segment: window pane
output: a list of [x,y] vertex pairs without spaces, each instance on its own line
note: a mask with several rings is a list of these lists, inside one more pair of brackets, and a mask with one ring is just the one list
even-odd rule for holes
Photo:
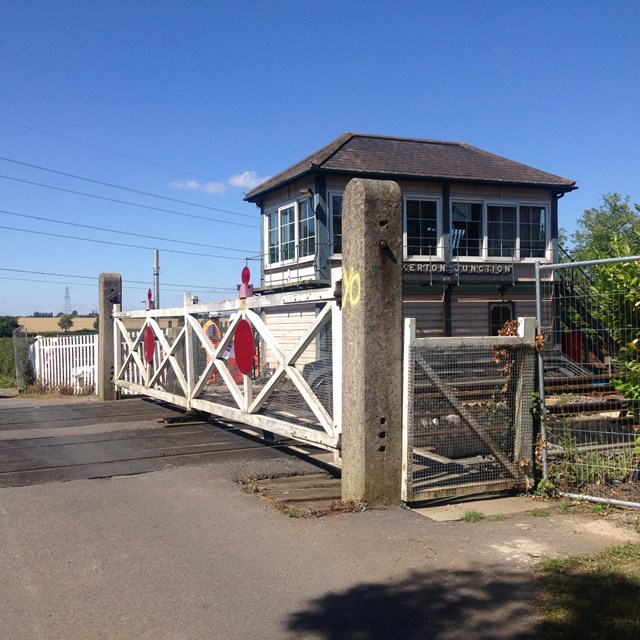
[[274,263],[279,261],[279,237],[278,212],[275,211],[268,214],[268,259],[269,263]]
[[515,257],[516,239],[516,207],[512,206],[503,206],[489,205],[487,209],[488,229],[489,256],[496,257]]
[[544,257],[546,246],[546,208],[538,206],[520,206],[520,257]]
[[315,213],[311,205],[311,200],[306,200],[300,203],[299,238],[299,253],[300,257],[312,255],[315,253]]
[[477,203],[453,202],[452,207],[451,231],[450,240],[453,256],[480,256],[482,247],[482,203]]
[[280,211],[280,228],[281,250],[281,260],[290,260],[295,258],[295,209],[294,205]]
[[407,255],[435,255],[437,252],[437,202],[425,200],[406,200],[406,207],[407,253]]
[[333,237],[333,245],[331,253],[337,254],[342,253],[342,213],[343,195],[332,195],[330,199],[331,214]]

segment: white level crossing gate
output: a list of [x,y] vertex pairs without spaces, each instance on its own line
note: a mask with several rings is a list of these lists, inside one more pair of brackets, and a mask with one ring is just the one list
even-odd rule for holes
[[[340,314],[331,288],[312,291],[266,295],[239,300],[186,306],[182,308],[127,312],[114,310],[115,362],[114,384],[121,391],[146,395],[194,410],[199,410],[273,433],[292,438],[331,450],[339,449],[340,439],[341,367]],[[252,328],[256,348],[252,372],[242,375],[235,362],[234,339],[239,320],[246,320]],[[220,314],[221,339],[218,343],[211,342],[201,325],[212,311]],[[153,350],[145,360],[145,335]]]

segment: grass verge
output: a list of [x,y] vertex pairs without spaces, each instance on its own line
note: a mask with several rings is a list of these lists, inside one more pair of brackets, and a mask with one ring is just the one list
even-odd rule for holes
[[596,555],[560,560],[546,560],[541,563],[543,592],[541,605],[542,609],[542,618],[537,637],[541,640],[572,640],[576,638],[607,640],[635,640],[640,637],[640,544],[616,545]]

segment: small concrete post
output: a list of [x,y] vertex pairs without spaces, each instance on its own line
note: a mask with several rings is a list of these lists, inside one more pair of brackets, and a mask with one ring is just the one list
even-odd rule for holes
[[117,273],[101,273],[99,277],[99,324],[98,379],[98,398],[103,401],[117,399],[116,390],[113,383],[114,375],[114,334],[112,308],[114,304],[121,304],[122,296],[122,276]]
[[372,506],[399,504],[401,497],[402,443],[402,359],[403,351],[402,328],[402,198],[400,188],[395,182],[360,179],[350,180],[345,190],[343,202],[342,297],[343,342],[342,459],[342,499],[362,499]]
[[526,346],[521,350],[516,361],[517,365],[516,373],[517,379],[515,394],[515,413],[514,417],[515,427],[514,459],[524,476],[528,486],[533,486],[533,469],[532,452],[534,447],[533,436],[533,416],[531,411],[535,387],[537,354],[535,346],[536,342],[536,319],[531,317],[519,317],[518,322],[518,334]]

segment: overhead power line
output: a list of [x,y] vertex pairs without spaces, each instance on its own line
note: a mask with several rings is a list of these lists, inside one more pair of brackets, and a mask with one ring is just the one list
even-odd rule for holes
[[196,207],[209,210],[226,213],[231,215],[255,219],[253,215],[241,213],[182,200],[127,187],[93,179],[29,163],[6,157],[0,156],[0,160],[27,167],[92,183],[137,194]]
[[190,176],[221,184],[226,184],[226,181],[219,180],[210,178],[206,176],[192,172],[179,169],[166,165],[141,158],[88,143],[33,127],[18,123],[2,118],[0,118],[0,122],[62,140],[78,145],[127,159]]
[[30,270],[7,268],[1,268],[0,266],[0,271],[5,271],[17,273],[25,273],[39,275],[44,275],[56,277],[74,278],[90,280],[99,281],[95,276],[89,276],[69,274],[54,273],[34,270]]
[[[69,284],[69,282],[64,280],[63,281],[55,280],[47,280],[31,278],[23,278],[4,276],[0,276],[0,279],[5,280],[24,282],[46,283],[49,284]],[[88,283],[80,282],[74,282],[73,285],[76,286],[94,287],[97,285]]]
[[[102,240],[83,238],[75,236],[30,230],[23,229],[5,226],[0,225],[0,229],[8,230],[39,235],[68,239],[108,245],[140,249],[154,250],[158,247],[153,247]],[[183,251],[172,249],[163,248],[162,251],[171,253],[194,256],[200,256],[219,259],[234,260],[242,260],[246,261],[249,258],[244,258],[232,256],[226,256],[211,254]]]
[[228,247],[180,240],[135,233],[83,224],[63,221],[50,218],[19,213],[0,209],[0,214],[4,214],[29,219],[48,222],[87,229],[130,236],[181,244],[237,252],[245,254],[252,253],[245,250]]
[[[185,288],[177,285],[168,285],[163,284],[163,290],[167,290],[168,287],[179,287],[169,290],[172,292],[199,291],[213,293],[228,293],[237,290],[232,288],[218,288],[196,287],[193,286]],[[0,280],[5,280],[23,282],[30,282],[44,284],[54,284],[69,285],[69,280],[48,280],[32,278],[23,278],[4,276],[0,276]],[[140,286],[128,286],[136,284],[146,287],[152,287],[150,282],[126,280],[122,289],[139,290]],[[97,288],[97,278],[96,283],[76,282],[71,283],[74,287],[81,286],[93,288]]]
[[[0,271],[4,271],[16,273],[20,273],[58,277],[83,279],[98,282],[99,278],[91,276],[55,273],[42,271],[7,268],[0,267]],[[182,287],[201,290],[227,292],[228,291],[236,291],[236,287],[215,287],[200,285],[177,283],[167,283],[163,282],[163,286]],[[147,284],[147,281],[136,281],[127,279],[126,282],[134,284]],[[51,281],[38,280],[38,282],[49,282]],[[73,283],[76,284],[85,284],[83,283]]]
[[260,225],[242,223],[192,214],[131,202],[79,191],[27,180],[4,175],[0,175],[0,178],[32,185],[59,191],[92,198],[110,202],[132,206],[149,210],[173,214],[175,215],[225,224],[250,228],[257,229]]

